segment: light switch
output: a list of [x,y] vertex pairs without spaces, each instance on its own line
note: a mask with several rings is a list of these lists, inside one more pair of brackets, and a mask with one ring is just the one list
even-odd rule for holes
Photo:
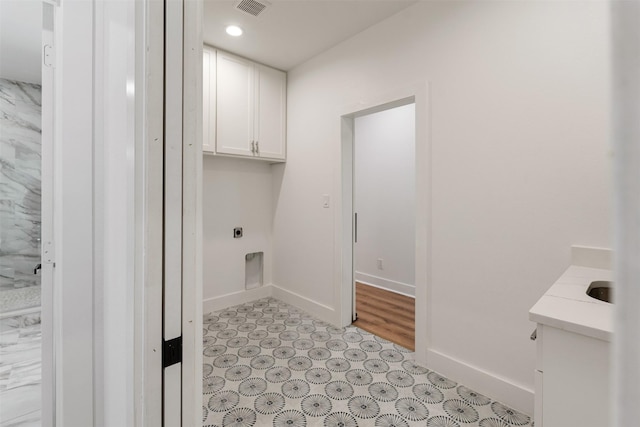
[[330,197],[328,194],[324,194],[323,197],[323,208],[329,208],[330,206]]

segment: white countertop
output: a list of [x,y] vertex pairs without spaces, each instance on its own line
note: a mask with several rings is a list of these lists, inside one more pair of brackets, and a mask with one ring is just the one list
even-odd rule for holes
[[601,280],[612,281],[613,275],[611,270],[571,265],[530,310],[529,315],[530,320],[537,323],[576,333],[606,341],[611,341],[613,334],[613,304],[598,300],[587,295],[586,291],[591,282]]

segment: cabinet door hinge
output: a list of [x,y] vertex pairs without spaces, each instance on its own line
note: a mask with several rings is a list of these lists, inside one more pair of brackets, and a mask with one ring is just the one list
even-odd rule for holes
[[182,362],[182,336],[180,336],[169,340],[163,340],[162,362],[163,368],[165,368],[174,365],[174,364]]

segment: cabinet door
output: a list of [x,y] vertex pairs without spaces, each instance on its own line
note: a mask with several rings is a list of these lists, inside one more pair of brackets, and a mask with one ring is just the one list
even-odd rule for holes
[[253,116],[254,76],[253,63],[230,54],[218,51],[217,58],[217,119],[216,152],[222,154],[226,154],[242,156],[252,156],[253,128],[254,123]]
[[262,158],[285,160],[286,156],[286,73],[261,65],[256,65],[255,138],[257,145],[257,155]]
[[216,51],[205,46],[203,49],[203,144],[202,148],[204,153],[215,153],[216,125]]

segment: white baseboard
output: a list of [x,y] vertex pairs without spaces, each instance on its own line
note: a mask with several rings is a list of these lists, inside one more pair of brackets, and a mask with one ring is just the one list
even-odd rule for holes
[[336,311],[330,307],[323,305],[312,300],[274,285],[268,284],[258,288],[240,291],[213,298],[203,300],[203,313],[208,313],[221,310],[230,307],[243,304],[263,298],[272,297],[299,308],[323,321],[336,325]]
[[273,285],[269,284],[253,289],[240,291],[213,298],[205,299],[203,302],[203,313],[208,313],[221,310],[230,307],[250,302],[255,300],[272,296],[273,290]]
[[466,386],[480,393],[490,397],[528,415],[532,415],[534,411],[534,391],[503,378],[497,376],[433,350],[428,350],[427,355],[427,367],[455,381],[459,381]]
[[338,322],[338,318],[336,310],[307,298],[274,285],[272,285],[273,292],[272,297],[299,308],[323,321],[337,326]]
[[403,283],[356,271],[355,274],[355,280],[364,284],[372,286],[415,298],[415,286],[413,285]]

